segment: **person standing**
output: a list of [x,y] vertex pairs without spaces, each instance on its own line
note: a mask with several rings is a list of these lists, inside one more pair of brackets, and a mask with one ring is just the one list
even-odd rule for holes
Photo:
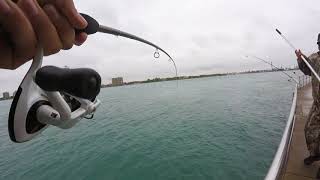
[[[302,59],[303,57],[308,61],[318,75],[320,71],[320,35],[319,33],[317,42],[319,51],[313,54],[308,57],[301,52],[301,50],[297,50],[295,51],[298,61],[299,68],[304,74],[312,77],[312,88],[313,104],[308,116],[304,131],[305,131],[305,136],[307,147],[311,155],[303,160],[305,165],[310,165],[314,162],[320,160],[320,104],[320,94],[319,89],[320,83]],[[319,173],[318,171],[318,175],[320,175]]]

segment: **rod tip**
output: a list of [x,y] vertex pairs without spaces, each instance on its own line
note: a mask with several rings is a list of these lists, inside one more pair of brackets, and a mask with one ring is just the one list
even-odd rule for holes
[[282,33],[277,29],[276,30],[281,36]]

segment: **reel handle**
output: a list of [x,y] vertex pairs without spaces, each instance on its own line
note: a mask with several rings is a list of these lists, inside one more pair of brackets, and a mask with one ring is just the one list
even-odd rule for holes
[[53,66],[46,66],[41,68],[36,72],[35,81],[38,86],[44,90],[50,92],[58,91],[67,93],[76,97],[83,98],[89,100],[94,100],[100,91],[101,85],[101,78],[99,74],[95,71],[91,69],[85,68],[74,69],[60,68]]

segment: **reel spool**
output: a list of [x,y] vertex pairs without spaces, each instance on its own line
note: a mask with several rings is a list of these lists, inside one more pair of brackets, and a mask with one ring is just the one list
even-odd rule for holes
[[85,68],[75,69],[60,68],[52,66],[41,67],[43,59],[43,50],[39,48],[30,68],[19,87],[11,105],[8,122],[8,127],[10,139],[14,142],[20,143],[28,141],[34,138],[50,125],[56,126],[63,129],[67,129],[71,128],[79,122],[83,118],[93,115],[100,104],[100,100],[95,98],[99,94],[101,86],[101,76],[94,70]]

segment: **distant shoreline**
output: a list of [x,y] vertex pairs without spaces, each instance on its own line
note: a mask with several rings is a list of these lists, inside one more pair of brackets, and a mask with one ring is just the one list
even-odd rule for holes
[[12,100],[14,97],[12,96],[9,98],[4,99],[6,98],[0,98],[0,101]]
[[224,73],[208,74],[193,76],[183,76],[167,78],[158,78],[150,79],[142,81],[138,81],[126,82],[124,84],[120,85],[111,85],[113,84],[102,85],[101,88],[117,87],[121,86],[125,86],[139,84],[151,83],[158,82],[167,81],[180,80],[193,79],[209,77],[224,76],[232,75],[247,74],[259,73],[272,72],[286,71],[299,70],[298,68],[288,68],[284,69],[280,69],[264,70],[247,71],[241,72]]
[[[138,81],[126,82],[122,85],[114,86],[116,85],[109,84],[105,85],[101,85],[101,88],[117,87],[121,86],[125,86],[138,84],[142,84],[158,82],[169,81],[179,80],[194,79],[210,77],[225,76],[231,75],[248,74],[259,73],[272,72],[285,71],[300,70],[297,68],[285,68],[287,69],[282,69],[264,70],[247,71],[241,72],[223,73],[212,74],[208,74],[193,76],[183,76],[167,78],[158,78],[150,79],[142,81]],[[14,98],[12,95],[11,97],[6,99],[2,98],[0,98],[0,101],[12,100]]]

